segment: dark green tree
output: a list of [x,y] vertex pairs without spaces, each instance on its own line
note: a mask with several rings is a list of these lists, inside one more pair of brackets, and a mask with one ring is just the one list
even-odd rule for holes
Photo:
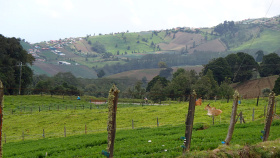
[[[31,54],[28,54],[26,50],[24,50],[20,43],[20,39],[12,38],[7,38],[0,34],[0,79],[3,83],[4,89],[4,93],[7,94],[18,94],[19,90],[19,83],[21,90],[21,94],[24,94],[27,87],[32,83],[32,79],[33,73],[30,67],[29,66],[33,64],[34,58]],[[21,65],[21,62],[23,66],[19,66]]]
[[155,85],[158,80],[159,82],[159,83],[162,87],[163,88],[167,86],[169,82],[166,78],[162,77],[161,77],[158,75],[156,76],[149,82],[147,86],[146,91],[149,92],[154,85]]
[[280,73],[280,56],[279,58],[278,54],[274,53],[269,53],[271,54],[265,55],[263,56],[263,60],[260,65],[260,76],[262,77],[266,77],[272,75],[279,75]]
[[105,45],[101,44],[100,42],[96,41],[96,42],[92,44],[92,48],[91,49],[96,52],[102,54],[102,53],[106,53],[106,50]]
[[102,78],[105,74],[106,73],[102,70],[100,70],[97,74],[98,78]]
[[171,68],[167,68],[160,70],[159,75],[159,76],[163,77],[167,79],[170,79],[172,76],[173,69]]
[[275,84],[273,90],[274,91],[276,95],[280,95],[280,74],[279,76],[275,82]]
[[257,55],[256,60],[256,62],[262,62],[263,56],[264,56],[264,52],[261,50],[257,51],[255,54]]
[[212,70],[214,77],[214,78],[218,83],[219,84],[223,81],[224,81],[226,77],[231,78],[233,75],[231,71],[231,68],[228,63],[226,59],[221,57],[220,58],[214,59],[208,63],[209,64],[204,65],[203,74],[206,75],[206,74],[209,69]]

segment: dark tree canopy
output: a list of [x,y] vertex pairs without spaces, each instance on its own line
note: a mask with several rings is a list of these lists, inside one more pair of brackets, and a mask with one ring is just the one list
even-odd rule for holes
[[273,53],[263,56],[263,60],[261,64],[260,65],[260,73],[261,77],[266,77],[272,75],[279,75],[280,73],[280,58],[276,53]]
[[256,60],[256,62],[262,62],[264,54],[265,53],[261,50],[257,51],[255,54],[257,55]]
[[94,45],[92,46],[92,50],[98,53],[103,54],[101,53],[106,53],[106,49],[104,45],[97,41],[91,45]]
[[[0,34],[0,79],[3,83],[5,91],[5,94],[17,94],[19,90],[19,82],[21,81],[21,90],[21,94],[24,94],[28,85],[32,83],[32,77],[33,73],[31,69],[28,65],[32,65],[34,59],[32,55],[27,53],[20,44],[20,39],[12,38],[7,38]],[[21,75],[21,80],[20,79],[20,68],[22,68]],[[22,61],[22,67],[19,66]]]
[[223,81],[224,81],[226,77],[231,78],[232,78],[232,73],[231,68],[228,63],[226,59],[221,57],[220,58],[214,59],[208,63],[208,64],[204,66],[203,73],[205,76],[209,69],[212,70],[214,77],[214,78],[219,84]]
[[155,77],[148,83],[148,85],[146,89],[147,92],[149,92],[154,85],[155,85],[158,80],[159,82],[159,83],[162,87],[166,87],[167,86],[169,82],[166,78],[162,77],[160,77],[159,75]]
[[277,96],[278,95],[280,94],[280,75],[275,82],[275,84],[273,90]]

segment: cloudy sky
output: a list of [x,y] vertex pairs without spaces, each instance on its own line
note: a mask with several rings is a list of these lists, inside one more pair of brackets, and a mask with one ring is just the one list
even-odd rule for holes
[[272,17],[280,14],[280,0],[190,0],[0,0],[0,34],[9,37],[21,38],[32,43],[70,37],[84,37],[88,34],[105,34],[113,32],[121,32],[126,31],[135,32],[162,29],[169,29],[175,27],[211,27],[223,22],[224,20],[237,21],[250,18]]

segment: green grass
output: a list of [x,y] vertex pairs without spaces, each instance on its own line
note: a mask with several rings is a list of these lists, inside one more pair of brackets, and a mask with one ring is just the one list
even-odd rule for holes
[[[152,52],[154,48],[150,47],[152,41],[155,44],[162,42],[164,42],[163,35],[163,33],[158,34],[158,36],[154,35],[153,34],[153,38],[151,32],[147,32],[146,34],[136,33],[124,33],[124,35],[120,34],[111,35],[93,36],[88,39],[93,43],[97,41],[105,45],[107,51],[113,53],[115,56],[119,50],[120,55],[125,54],[125,50],[129,55],[133,51],[140,52],[138,53],[148,52]],[[148,42],[146,42],[142,41],[142,37],[148,40]],[[126,41],[122,38],[126,36]],[[130,50],[127,50],[128,46],[130,46]],[[139,43],[136,42],[139,41]],[[117,43],[117,48],[116,46]]]
[[[106,131],[107,123],[107,105],[94,105],[89,102],[90,97],[82,97],[82,101],[77,101],[75,96],[71,97],[53,96],[5,96],[3,131],[7,137],[7,141],[10,142],[20,141],[22,138],[22,132],[24,132],[26,139],[40,139],[44,128],[46,137],[51,138],[63,136],[64,126],[67,128],[67,135],[75,135],[83,133],[86,123],[89,133]],[[122,100],[119,101],[117,116],[117,128],[122,129],[132,128],[131,121],[134,120],[134,128],[149,127],[157,127],[156,121],[158,117],[160,127],[161,126],[168,125],[179,125],[184,123],[188,107],[188,102],[182,103],[170,102],[170,105],[146,105],[142,106],[133,104],[122,104]],[[215,102],[213,101],[205,101],[202,106],[197,106],[195,114],[195,123],[202,123],[208,125],[212,125],[212,118],[207,115],[207,111],[204,110],[205,105],[209,103],[213,106],[223,111],[220,117],[216,117],[215,122],[218,124],[229,124],[230,119],[232,102],[228,103],[223,100]],[[246,122],[251,122],[252,118],[252,109],[255,108],[255,120],[264,121],[263,107],[268,103],[266,100],[260,100],[258,108],[255,105],[257,100],[243,100],[238,109],[238,113],[242,110]]]
[[236,48],[233,48],[230,50],[235,51],[236,51],[248,49],[257,49],[261,50],[266,51],[269,53],[273,53],[275,51],[279,49],[280,37],[280,31],[276,31],[268,29],[266,29],[261,33],[260,38],[256,38],[248,41],[244,43]]
[[[114,157],[176,157],[182,155],[182,150],[183,140],[179,137],[184,136],[185,130],[185,126],[181,123],[180,125],[170,126],[166,126],[155,128],[142,128],[126,130],[117,130],[115,140]],[[47,152],[48,157],[102,157],[101,152],[102,150],[106,150],[107,144],[107,132],[94,134],[83,134],[76,136],[72,136],[64,138],[60,138],[52,139],[48,138],[30,141],[25,141],[3,144],[4,157],[45,157]],[[205,150],[206,151],[212,150],[222,145],[222,142],[226,137],[228,125],[224,124],[211,126],[210,128],[203,130],[199,130],[199,124],[195,124],[193,133],[192,134],[192,139],[190,151],[192,152],[187,155],[194,155],[198,152]],[[231,143],[231,147],[236,148],[239,146],[249,145],[261,142],[260,135],[261,135],[260,131],[263,129],[264,125],[259,122],[253,122],[255,123],[239,124],[236,125],[233,137]],[[269,140],[274,140],[280,137],[279,128],[280,121],[278,119],[272,123]],[[279,148],[279,143],[273,146]]]

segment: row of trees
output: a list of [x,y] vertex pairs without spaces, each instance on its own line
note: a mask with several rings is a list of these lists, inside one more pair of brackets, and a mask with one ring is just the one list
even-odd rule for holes
[[31,54],[28,54],[26,50],[24,50],[20,44],[20,39],[12,38],[7,38],[0,34],[0,79],[3,83],[4,87],[4,93],[12,95],[21,92],[22,94],[25,93],[25,90],[32,81],[32,79],[33,73],[31,69],[28,65],[32,65],[33,61],[35,60]]

